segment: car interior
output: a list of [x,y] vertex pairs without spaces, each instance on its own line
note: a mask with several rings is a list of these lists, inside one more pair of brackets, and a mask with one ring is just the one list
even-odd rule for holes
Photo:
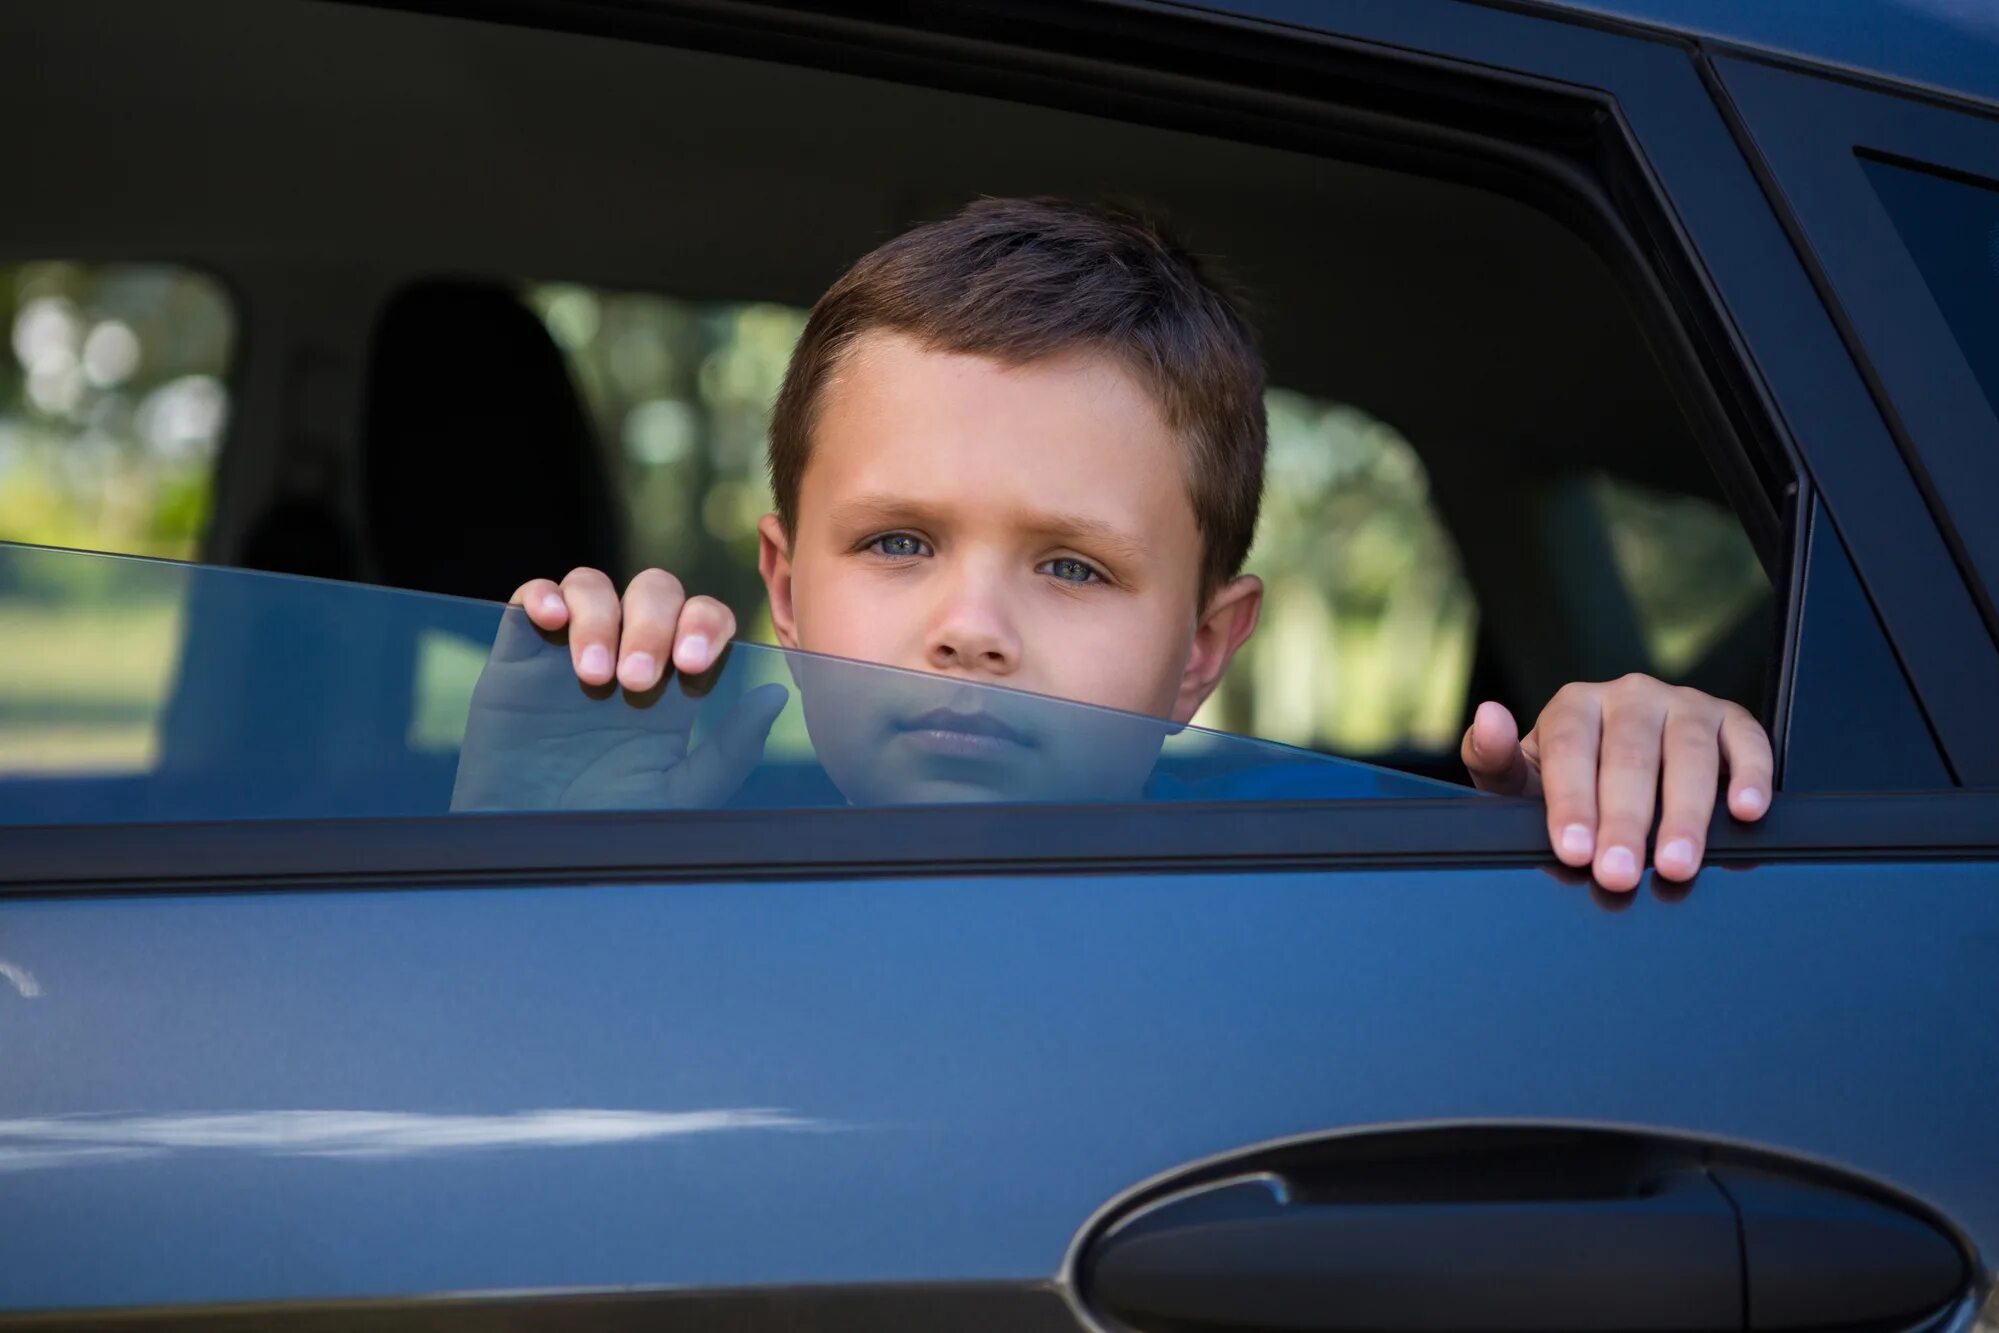
[[[211,0],[177,5],[78,0],[0,12],[0,46],[22,53],[0,95],[18,188],[0,225],[0,260],[163,261],[200,268],[225,285],[239,322],[229,422],[202,559],[217,563],[498,600],[525,578],[588,563],[628,575],[614,442],[594,426],[556,342],[522,297],[524,283],[558,281],[707,302],[766,302],[802,309],[856,257],[906,226],[991,194],[1135,200],[1161,213],[1242,292],[1261,336],[1272,385],[1363,409],[1407,438],[1478,607],[1477,652],[1463,707],[1497,696],[1528,720],[1561,682],[1654,669],[1602,514],[1577,498],[1593,477],[1727,513],[1738,494],[1714,461],[1736,445],[1688,391],[1683,353],[1658,337],[1648,301],[1601,238],[1493,186],[1190,127],[1188,112],[1093,114],[1086,83],[1018,98],[669,44],[310,0]],[[1748,522],[1735,537],[1761,592],[1679,677],[1769,714],[1787,558],[1781,536]],[[1454,747],[1368,757],[1462,781]]]

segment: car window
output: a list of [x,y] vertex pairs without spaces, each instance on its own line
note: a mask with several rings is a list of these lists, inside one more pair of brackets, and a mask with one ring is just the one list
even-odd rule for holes
[[0,622],[13,649],[0,660],[0,822],[19,824],[369,816],[594,809],[771,809],[936,803],[1308,799],[1465,794],[1463,789],[1288,747],[996,687],[749,644],[734,645],[720,668],[698,679],[674,678],[642,697],[585,688],[575,678],[566,644],[534,629],[516,607],[336,582],[16,546],[0,546]]
[[1999,412],[1999,189],[1862,156],[1862,168],[1888,212],[1994,412]]
[[177,558],[192,558],[209,521],[215,458],[229,411],[228,379],[234,336],[234,315],[222,286],[202,273],[174,265],[53,262],[0,263],[0,325],[9,331],[9,354],[0,356],[0,539]]

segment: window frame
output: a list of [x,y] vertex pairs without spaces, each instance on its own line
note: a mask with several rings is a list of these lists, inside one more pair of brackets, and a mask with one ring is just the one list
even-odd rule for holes
[[[1999,416],[1974,375],[1883,201],[1865,176],[1863,157],[1999,182],[1999,123],[1971,108],[1891,93],[1819,72],[1805,72],[1742,53],[1722,53],[1712,60],[1714,86],[1835,323],[1872,405],[1855,409],[1882,423],[1883,433],[1923,503],[1920,521],[1899,494],[1893,504],[1914,524],[1903,531],[1921,550],[1897,552],[1860,489],[1855,504],[1827,491],[1828,517],[1854,549],[1856,567],[1885,623],[1958,781],[1977,786],[1999,785],[1999,762],[1978,752],[1977,735],[1991,736],[1999,718],[1989,701],[1993,637],[1999,634],[1999,529],[1980,520],[1999,496],[1999,456],[1989,447]],[[1911,575],[1918,562],[1938,580],[1925,593]],[[1924,615],[1938,618],[1936,629],[1917,623]]]
[[[1417,5],[1386,0],[1213,0],[1199,8],[1150,0],[1058,5],[1031,0],[943,0],[916,13],[880,2],[849,6],[837,17],[776,3],[755,9],[655,0],[641,13],[600,0],[343,0],[847,68],[850,72],[997,95],[1379,161],[1384,142],[1356,139],[1353,126],[1383,123],[1351,102],[1363,80],[1341,79],[1342,108],[1316,107],[1318,123],[1301,115],[1297,68],[1370,68],[1405,105],[1413,87],[1433,92],[1440,78],[1459,100],[1501,88],[1588,98],[1630,168],[1613,182],[1618,201],[1642,215],[1625,258],[1647,260],[1640,275],[1684,322],[1674,333],[1708,377],[1698,389],[1747,424],[1738,459],[1710,459],[1784,600],[1782,642],[1767,715],[1782,777],[1806,538],[1802,517],[1821,496],[1956,783],[1999,785],[1999,760],[1988,739],[1999,727],[1999,650],[1909,468],[1878,411],[1753,142],[1715,68],[1713,53],[1734,48],[1611,17],[1443,0]],[[1291,81],[1263,79],[1264,93],[1230,85],[1228,107],[1217,105],[1215,86],[1265,45],[1280,44]],[[1534,201],[1557,212],[1604,204],[1571,175],[1567,190]],[[1448,133],[1402,148],[1393,165],[1452,150]],[[1759,481],[1782,526],[1761,525],[1744,497]],[[1517,162],[1492,165],[1496,183],[1519,190],[1525,176]],[[1198,79],[1172,63],[1191,48]]]
[[[1586,212],[1622,202],[1643,224],[1624,238],[1626,268],[1661,295],[1669,334],[1690,356],[1701,395],[1750,436],[1717,470],[1779,562],[1787,621],[1771,715],[1780,757],[1795,642],[1803,525],[1793,520],[1815,492],[1887,499],[1847,536],[1858,566],[1871,571],[1884,545],[1904,552],[1874,571],[1877,605],[1918,610],[1883,622],[1904,663],[1929,668],[1947,654],[1959,680],[1995,682],[1981,704],[1938,727],[1951,755],[1999,705],[1999,651],[1978,661],[1958,622],[1904,595],[1934,583],[1938,564],[1906,528],[1905,500],[1917,499],[1898,457],[1875,448],[1879,419],[1851,410],[1866,392],[1702,77],[1691,42],[1447,0],[1417,8],[1374,0],[1236,0],[1231,16],[1136,0],[1080,6],[970,1],[923,10],[919,31],[901,6],[851,19],[738,5],[657,4],[642,10],[581,0],[407,0],[379,5],[716,49],[998,95],[1362,157],[1387,153],[1405,169],[1412,152],[1465,167],[1463,136],[1436,129],[1410,144],[1411,124],[1343,101],[1339,108],[1225,82],[1249,55],[1276,53],[1318,79],[1344,63],[1364,66],[1390,101],[1442,85],[1462,103],[1500,88],[1588,103],[1604,137],[1588,151],[1622,153],[1612,200],[1579,173],[1541,175],[1542,162],[1476,159],[1511,188],[1546,190],[1544,205]],[[21,829],[0,883],[29,893],[98,887],[312,884],[363,877],[490,884],[502,879],[853,876],[978,869],[1291,867],[1303,865],[1549,863],[1544,813],[1538,802],[1467,798],[1342,804],[867,811],[495,817],[472,839],[464,816],[417,820],[161,826]],[[1953,854],[1988,845],[1995,802],[1788,797],[1762,826],[1716,828],[1713,859],[1722,864],[1785,856]],[[1223,83],[1174,71],[1176,57],[1219,64]],[[1955,695],[1924,696],[1933,719]]]

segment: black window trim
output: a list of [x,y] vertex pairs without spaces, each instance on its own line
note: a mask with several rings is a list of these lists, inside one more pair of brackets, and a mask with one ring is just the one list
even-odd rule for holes
[[[756,845],[808,844],[814,818],[857,851],[848,856],[817,849],[776,865],[742,856],[743,827],[719,815],[502,817],[475,837],[463,820],[17,830],[0,885],[19,890],[259,881],[309,882],[325,876],[639,876],[910,873],[941,868],[1177,868],[1292,864],[1551,863],[1539,803],[1473,798],[1409,803],[1368,801],[1341,806],[939,811],[805,812],[756,816]],[[1285,50],[1328,50],[1414,74],[1441,69],[1462,81],[1465,61],[1479,62],[1482,78],[1544,93],[1552,85],[1593,100],[1596,126],[1624,144],[1660,206],[1639,246],[1687,257],[1665,274],[1717,317],[1687,335],[1741,364],[1739,389],[1766,404],[1772,442],[1807,467],[1796,476],[1793,505],[1810,499],[1813,455],[1838,445],[1843,494],[1895,483],[1867,454],[1866,424],[1826,418],[1847,363],[1832,330],[1800,340],[1795,286],[1811,291],[1684,46],[1445,0],[1416,15],[1347,1],[1311,11],[1314,23],[1342,27],[1343,37],[1291,26],[1305,12],[1290,0],[1237,0],[1238,15],[1198,21],[1184,8],[1135,1],[1110,5],[928,4],[917,11],[928,21],[971,15],[985,56],[1000,38],[982,28],[999,11],[1031,10],[1041,36],[1075,13],[1160,20],[1213,56],[1216,33],[1277,35]],[[790,23],[745,34],[747,17],[775,24],[770,6],[689,3],[626,7],[545,0],[410,0],[392,7],[609,31],[659,39],[661,26],[679,44],[741,46],[824,60],[823,36],[797,36],[820,17],[783,12]],[[1924,812],[1922,839],[1871,826],[1825,815],[1840,798],[1783,798],[1764,828],[1716,831],[1717,860],[1840,853],[1957,854],[1981,846],[1991,808],[1952,800],[1888,797],[1869,809]],[[933,34],[895,29],[888,51],[869,50],[870,73],[887,62],[908,78],[909,45],[935,56]],[[1216,112],[1140,91],[1129,93],[1154,124],[1168,105],[1214,129]],[[1299,98],[1254,98],[1232,128],[1263,127]],[[1773,324],[1790,359],[1776,385],[1744,345],[1773,346]],[[1076,87],[1072,55],[1062,98],[1085,97],[1100,114],[1117,80]],[[1809,454],[1782,434],[1787,416],[1793,427],[1827,424]],[[1897,589],[1935,576],[1916,559],[1897,566]],[[1953,722],[1947,742],[1994,711],[1995,689],[1980,711]],[[1714,247],[1713,233],[1750,231],[1753,244]],[[987,69],[988,79],[1019,93],[1019,72]],[[1786,396],[1808,386],[1816,421]],[[965,36],[944,34],[962,66]],[[1463,23],[1436,23],[1442,6],[1461,13]],[[1773,238],[1792,262],[1770,265]],[[1796,531],[1790,532],[1783,558],[1795,565]],[[954,66],[949,86],[965,88],[967,75]],[[1848,539],[1860,566],[1870,546]],[[1769,716],[1786,714],[1782,686]]]
[[[620,812],[17,828],[6,831],[0,895],[193,893],[320,889],[822,880],[1021,875],[1239,873],[1347,869],[1541,866],[1582,883],[1553,860],[1541,802],[1468,794],[1464,797],[1324,802],[999,805],[774,811]],[[1708,875],[1773,861],[1986,859],[1999,852],[1999,793],[1939,792],[1779,797],[1762,822],[1746,826],[1718,813],[1710,830]]]

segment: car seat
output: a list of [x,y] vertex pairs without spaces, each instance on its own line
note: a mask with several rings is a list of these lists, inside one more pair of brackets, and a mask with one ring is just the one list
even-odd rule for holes
[[598,441],[558,347],[538,317],[504,286],[474,280],[427,280],[407,287],[390,301],[377,326],[369,363],[361,456],[363,504],[374,579],[394,587],[501,600],[529,576],[560,577],[573,567],[589,564],[623,578],[622,523]]

